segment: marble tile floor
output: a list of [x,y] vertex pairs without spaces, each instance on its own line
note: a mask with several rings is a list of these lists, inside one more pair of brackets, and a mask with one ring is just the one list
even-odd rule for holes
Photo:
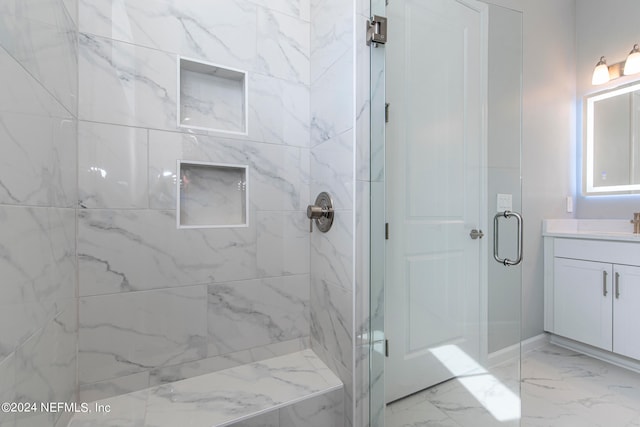
[[[640,374],[607,363],[552,344],[548,344],[523,355],[521,367],[522,379],[520,383],[522,404],[520,417],[509,411],[509,404],[503,402],[517,395],[518,382],[517,377],[518,367],[516,363],[505,364],[491,370],[489,375],[476,377],[476,381],[483,384],[474,388],[472,378],[451,380],[388,405],[386,409],[385,422],[386,427],[472,427],[499,426],[546,427],[615,427],[640,426]],[[479,403],[479,399],[484,401],[487,409]]]

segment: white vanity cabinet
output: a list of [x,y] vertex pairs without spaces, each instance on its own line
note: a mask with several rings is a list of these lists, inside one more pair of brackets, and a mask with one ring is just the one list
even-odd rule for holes
[[[628,233],[576,230],[566,231],[545,227],[544,235],[545,267],[545,330],[553,334],[551,339],[562,337],[587,345],[577,349],[589,352],[594,348],[604,350],[596,357],[604,358],[622,356],[640,361],[640,236]],[[616,362],[637,368],[634,361]]]
[[612,265],[604,263],[556,257],[554,261],[554,333],[581,342],[610,351],[612,350],[612,331],[613,311],[611,285]]
[[636,359],[640,359],[640,267],[634,266],[614,265],[613,324],[613,352],[619,354]]

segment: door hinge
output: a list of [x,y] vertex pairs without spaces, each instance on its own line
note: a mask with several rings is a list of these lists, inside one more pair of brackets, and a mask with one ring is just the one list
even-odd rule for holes
[[389,341],[387,338],[385,341],[385,357],[389,357]]
[[389,240],[389,223],[385,223],[385,240]]
[[388,123],[389,121],[389,109],[390,103],[385,103],[385,123]]
[[371,19],[367,21],[366,34],[366,41],[368,46],[373,42],[375,45],[380,44],[385,44],[387,41],[387,18],[382,16],[374,15]]

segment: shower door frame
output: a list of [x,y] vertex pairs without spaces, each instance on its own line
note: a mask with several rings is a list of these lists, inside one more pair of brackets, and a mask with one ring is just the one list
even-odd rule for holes
[[[381,45],[370,49],[370,174],[371,187],[370,204],[370,290],[369,344],[369,425],[380,427],[384,426],[384,409],[386,405],[384,387],[384,365],[387,348],[384,326],[385,236],[379,231],[385,228],[385,117],[385,46]],[[488,270],[490,246],[487,241],[486,250],[482,248],[481,261],[483,288],[481,292],[481,311],[483,336],[481,338],[481,353],[485,356],[481,363],[495,363],[491,356],[503,356],[500,351],[490,355],[488,335],[489,328],[489,274]],[[484,190],[486,204],[493,206],[488,198],[490,194],[488,173],[490,148],[487,140],[489,132],[487,121],[488,110],[485,110],[484,124],[485,140],[483,164],[487,166],[487,170],[484,174],[485,186]],[[522,75],[523,65],[521,61],[520,66],[519,130],[520,180],[517,184],[519,193],[517,199],[522,193],[521,170],[522,140]],[[478,2],[523,14],[522,8],[510,0],[481,0]],[[370,15],[386,16],[386,0],[370,0]],[[489,241],[491,227],[488,213],[481,218],[482,228]],[[517,267],[520,273],[518,286],[521,298],[522,286],[521,268]],[[520,341],[517,342],[518,350],[516,356],[520,361]],[[515,344],[509,348],[509,354],[514,355]],[[521,16],[519,37],[523,37]],[[520,308],[518,324],[522,323],[522,312]],[[488,51],[490,41],[486,40],[485,47]],[[485,212],[490,213],[489,205]],[[484,62],[488,62],[488,53]],[[496,357],[496,361],[505,360]],[[521,306],[521,299],[516,303]],[[487,68],[487,82],[489,73]]]

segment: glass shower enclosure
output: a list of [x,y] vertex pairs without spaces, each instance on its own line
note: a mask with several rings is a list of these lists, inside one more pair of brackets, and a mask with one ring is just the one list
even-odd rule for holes
[[[434,422],[471,427],[520,424],[520,348],[522,231],[521,200],[522,12],[474,0],[407,0],[402,2],[371,0],[372,21],[385,21],[387,34],[371,44],[371,316],[370,414],[372,427]],[[385,25],[373,25],[374,30],[382,30]]]

